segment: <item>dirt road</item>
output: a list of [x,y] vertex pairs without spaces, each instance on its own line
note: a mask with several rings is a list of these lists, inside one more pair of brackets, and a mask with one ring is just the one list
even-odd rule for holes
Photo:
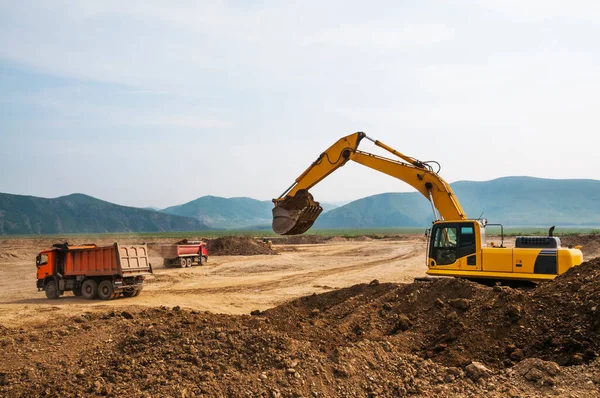
[[[348,241],[337,239],[330,243],[306,245],[275,245],[278,255],[240,256],[212,256],[206,265],[183,269],[175,268],[167,269],[162,265],[163,261],[152,249],[152,244],[162,243],[157,239],[150,243],[151,262],[154,269],[154,275],[149,277],[144,291],[138,297],[108,301],[89,301],[75,297],[69,292],[57,300],[49,301],[43,292],[37,292],[35,286],[35,256],[38,251],[51,245],[50,241],[31,239],[0,241],[0,325],[12,326],[46,320],[50,314],[72,315],[90,311],[103,311],[110,307],[137,305],[151,307],[164,305],[168,307],[179,306],[183,308],[229,314],[247,314],[256,309],[262,310],[273,307],[291,299],[312,294],[368,282],[374,279],[384,282],[411,282],[414,277],[425,275],[424,258],[425,242],[419,235],[399,240]],[[121,243],[139,243],[133,240]],[[101,245],[113,242],[95,242]]]

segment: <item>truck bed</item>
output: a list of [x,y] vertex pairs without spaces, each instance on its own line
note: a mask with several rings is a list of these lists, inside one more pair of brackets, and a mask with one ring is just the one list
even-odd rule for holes
[[179,257],[198,256],[200,248],[203,243],[189,243],[187,244],[164,244],[160,245],[159,250],[161,257],[168,259],[175,259]]
[[85,248],[71,248],[65,254],[65,265],[64,270],[65,276],[74,276],[81,275],[96,276],[109,275],[132,276],[149,273],[151,272],[151,267],[148,256],[148,250],[146,245],[120,245],[116,242],[113,246]]

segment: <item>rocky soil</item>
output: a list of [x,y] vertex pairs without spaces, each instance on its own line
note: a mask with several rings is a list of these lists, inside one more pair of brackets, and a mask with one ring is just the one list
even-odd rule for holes
[[407,284],[384,284],[377,281],[301,298],[267,311],[253,311],[252,315],[230,316],[163,307],[144,309],[134,307],[74,317],[58,317],[46,323],[17,328],[0,327],[0,396],[133,396],[190,397],[195,396],[226,397],[386,397],[409,396],[444,397],[469,396],[514,397],[545,396],[600,397],[600,261],[598,257],[569,271],[552,282],[527,290],[499,286],[489,287],[458,279],[445,279]]

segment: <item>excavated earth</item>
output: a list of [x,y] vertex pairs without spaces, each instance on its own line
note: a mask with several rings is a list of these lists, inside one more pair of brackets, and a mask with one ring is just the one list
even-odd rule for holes
[[600,234],[581,234],[577,235],[560,236],[561,244],[563,246],[574,246],[578,245],[582,246],[582,250],[584,258],[588,258],[593,257],[598,253],[600,253]]
[[301,298],[262,312],[257,310],[250,315],[221,315],[166,307],[143,309],[134,307],[73,317],[59,317],[32,327],[10,328],[0,327],[0,396],[48,396],[241,397],[385,397],[412,396],[441,397],[546,397],[600,397],[600,258],[596,258],[560,276],[554,281],[526,290],[500,286],[489,287],[459,279],[448,279],[400,284],[373,282]]
[[241,236],[225,236],[225,237],[207,240],[207,249],[210,256],[233,255],[252,255],[277,254],[277,252],[254,238]]

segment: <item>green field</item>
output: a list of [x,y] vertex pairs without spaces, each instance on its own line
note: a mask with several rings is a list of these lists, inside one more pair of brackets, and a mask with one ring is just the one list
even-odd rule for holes
[[[62,234],[40,235],[19,235],[1,236],[0,239],[26,239],[59,238],[63,239],[71,237],[75,239],[79,237],[94,238],[131,238],[135,237],[146,238],[166,238],[177,239],[216,238],[224,236],[240,236],[273,237],[280,236],[271,231],[262,229],[258,230],[215,230],[184,232],[162,232],[140,233],[114,233],[92,234]],[[425,228],[362,228],[358,229],[322,229],[310,230],[306,235],[356,237],[365,235],[375,238],[403,234],[425,235]],[[546,236],[549,229],[529,227],[525,228],[515,227],[504,227],[504,236],[535,235]],[[571,228],[558,228],[554,230],[554,235],[593,234],[600,234],[600,228]],[[500,228],[495,226],[489,226],[486,231],[488,236],[500,235]]]

